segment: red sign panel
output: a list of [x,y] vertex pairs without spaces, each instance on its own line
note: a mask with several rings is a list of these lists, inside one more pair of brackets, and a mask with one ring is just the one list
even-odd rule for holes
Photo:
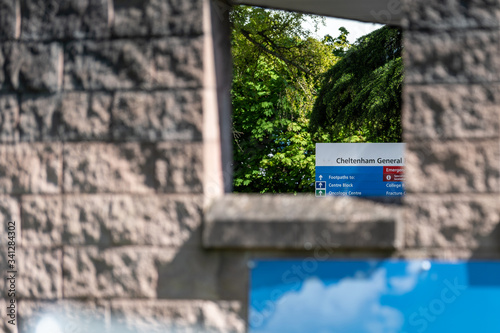
[[399,182],[404,181],[404,167],[402,166],[384,166],[383,169],[383,181],[395,181]]

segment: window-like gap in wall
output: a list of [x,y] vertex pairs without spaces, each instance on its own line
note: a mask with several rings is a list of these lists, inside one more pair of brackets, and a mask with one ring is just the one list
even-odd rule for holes
[[336,20],[312,15],[247,6],[234,6],[230,13],[232,55],[233,59],[232,104],[233,165],[234,179],[234,192],[291,193],[315,192],[315,142],[401,142],[401,93],[403,77],[401,30],[393,27],[343,20],[339,25]]

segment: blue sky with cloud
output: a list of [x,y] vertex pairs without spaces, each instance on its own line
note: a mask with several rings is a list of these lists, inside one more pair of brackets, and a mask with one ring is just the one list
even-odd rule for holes
[[[447,263],[422,260],[412,261],[371,261],[328,261],[304,264],[300,261],[257,261],[252,273],[252,284],[250,294],[250,333],[257,333],[332,333],[397,333],[425,332],[430,333],[478,331],[476,318],[489,318],[481,323],[483,332],[500,332],[500,318],[496,315],[488,316],[488,311],[478,309],[477,303],[496,312],[500,307],[500,263],[489,263],[485,266],[475,263]],[[498,283],[485,283],[480,270],[499,275]],[[476,276],[475,284],[469,281],[472,275]]]

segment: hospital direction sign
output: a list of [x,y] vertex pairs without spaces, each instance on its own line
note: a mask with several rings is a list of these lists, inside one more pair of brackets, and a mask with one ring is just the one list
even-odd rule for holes
[[404,180],[404,143],[317,143],[316,148],[316,180],[315,184],[316,196],[401,196],[405,195]]

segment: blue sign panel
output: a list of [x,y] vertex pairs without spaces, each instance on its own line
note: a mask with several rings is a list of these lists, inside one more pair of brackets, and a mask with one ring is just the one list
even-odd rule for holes
[[396,143],[333,143],[329,144],[316,144],[316,196],[401,196],[405,195],[404,178],[404,144]]
[[500,262],[449,262],[424,260],[400,261],[395,260],[327,261],[309,258],[304,260],[265,260],[252,262],[249,308],[249,333],[272,333],[283,332],[292,333],[315,332],[355,333],[439,333],[500,332]]

